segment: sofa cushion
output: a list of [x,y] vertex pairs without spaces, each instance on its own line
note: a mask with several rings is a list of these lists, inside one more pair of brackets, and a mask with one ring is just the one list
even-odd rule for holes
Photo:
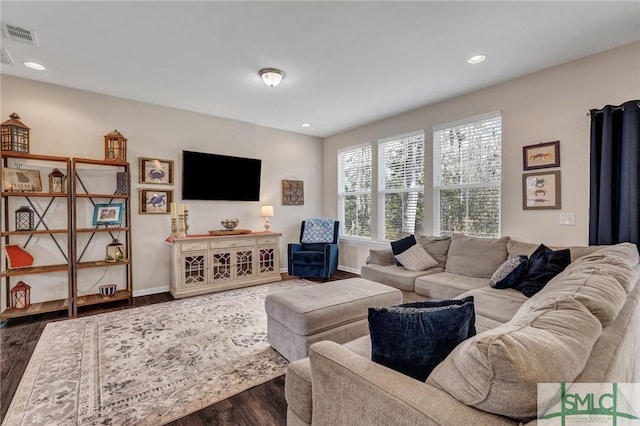
[[444,268],[446,262],[447,256],[451,241],[451,237],[447,236],[446,237],[440,236],[427,236],[418,234],[416,237],[417,243],[421,245],[438,263],[440,267]]
[[462,299],[431,302],[415,302],[386,307],[369,307],[368,316],[372,351],[371,356],[372,361],[393,369],[423,382],[435,366],[439,363],[462,341],[476,334],[473,296]]
[[503,237],[498,239],[490,238],[479,238],[460,235],[453,235],[447,256],[445,267],[445,272],[455,273],[471,277],[477,277],[490,278],[497,269],[507,258],[506,242],[511,238]]
[[[390,243],[392,251],[395,256],[402,253],[406,250],[411,247],[417,243],[414,235],[413,234],[399,240],[393,241]],[[402,265],[396,258],[396,264],[401,267]]]
[[417,277],[442,271],[438,268],[434,268],[423,271],[410,271],[401,266],[391,265],[382,265],[371,264],[361,266],[361,277],[373,281],[397,288],[406,291],[414,291],[414,283]]
[[472,337],[458,345],[447,358],[434,369],[426,382],[447,392],[460,401],[485,411],[518,419],[530,419],[536,417],[537,383],[572,382],[580,373],[586,364],[593,346],[602,331],[600,323],[582,304],[571,297],[544,304],[528,315]]
[[488,278],[479,278],[446,272],[424,274],[415,279],[414,290],[417,294],[433,299],[453,299],[470,290],[482,287],[488,286],[489,282]]
[[387,265],[396,265],[396,260],[391,249],[371,249],[369,252],[369,258],[367,264]]
[[504,289],[512,287],[526,272],[528,268],[528,258],[524,255],[518,255],[507,259],[492,276],[489,282],[490,286],[497,289]]
[[571,261],[570,251],[566,249],[555,251],[550,249],[542,243],[529,258],[528,265],[526,272],[512,287],[520,291],[529,298],[541,290],[552,278],[560,273],[568,266]]
[[522,305],[515,317],[525,316],[539,306],[561,298],[572,297],[584,305],[600,322],[604,328],[615,319],[626,300],[627,294],[633,287],[638,278],[637,272],[627,263],[634,260],[613,254],[611,250],[601,252],[597,252],[581,257],[548,283],[543,290]]
[[481,288],[475,289],[464,293],[459,297],[474,296],[474,307],[476,315],[476,325],[477,331],[482,331],[478,324],[481,318],[485,318],[496,322],[491,328],[505,323],[511,320],[523,303],[529,299],[520,292],[514,289],[497,289],[486,286]]
[[408,270],[413,271],[423,271],[429,268],[438,266],[438,262],[433,259],[420,244],[416,244],[394,257]]

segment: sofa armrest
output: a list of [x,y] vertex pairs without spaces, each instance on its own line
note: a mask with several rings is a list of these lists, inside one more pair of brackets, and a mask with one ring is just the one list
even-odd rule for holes
[[367,263],[381,265],[383,266],[388,265],[396,265],[396,260],[391,249],[371,249],[369,253],[370,253],[369,258],[369,262]]
[[358,424],[363,425],[462,425],[468,424],[497,425],[518,425],[517,421],[494,415],[463,404],[446,393],[427,384],[416,380],[366,359],[332,341],[321,341],[310,346],[310,360],[313,382],[312,393],[313,405],[312,416],[314,425]]

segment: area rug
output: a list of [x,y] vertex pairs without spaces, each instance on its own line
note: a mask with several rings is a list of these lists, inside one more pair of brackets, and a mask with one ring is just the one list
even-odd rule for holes
[[255,286],[47,324],[31,358],[2,425],[160,425],[179,418],[284,374],[288,362],[267,344],[264,304],[265,296],[271,292],[312,284],[307,281],[288,281],[279,283]]

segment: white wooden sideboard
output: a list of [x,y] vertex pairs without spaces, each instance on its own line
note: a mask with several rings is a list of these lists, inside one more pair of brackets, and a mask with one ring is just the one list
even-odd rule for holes
[[272,282],[281,280],[279,269],[279,241],[280,233],[272,232],[257,232],[249,234],[214,236],[204,236],[176,237],[168,239],[171,244],[172,277],[170,291],[175,298],[179,298]]

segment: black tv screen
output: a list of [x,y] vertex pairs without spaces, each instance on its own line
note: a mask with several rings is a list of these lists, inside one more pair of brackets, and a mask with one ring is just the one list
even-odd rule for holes
[[186,200],[250,201],[259,201],[261,177],[261,160],[257,159],[238,157],[189,151],[183,151],[182,174],[182,198]]

